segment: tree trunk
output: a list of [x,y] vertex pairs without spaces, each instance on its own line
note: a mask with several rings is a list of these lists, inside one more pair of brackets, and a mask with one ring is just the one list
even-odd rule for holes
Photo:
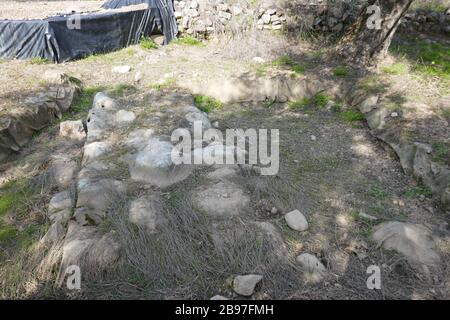
[[[367,5],[363,8],[357,19],[348,29],[343,37],[338,44],[335,52],[350,64],[361,66],[374,66],[385,57],[394,35],[397,29],[401,19],[405,14],[414,0],[370,0]],[[377,5],[381,10],[380,28],[376,29],[374,23],[374,17],[373,12],[368,12],[368,6]]]

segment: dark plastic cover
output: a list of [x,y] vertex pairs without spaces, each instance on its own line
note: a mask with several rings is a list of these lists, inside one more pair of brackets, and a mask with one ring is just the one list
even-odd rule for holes
[[[162,30],[167,44],[176,35],[177,31],[171,0],[169,5],[163,6],[161,0],[149,1],[155,4],[148,9],[119,12],[109,12],[80,15],[80,29],[69,29],[68,24],[69,16],[61,16],[53,17],[43,20],[31,20],[27,21],[17,20],[0,20],[0,58],[16,58],[20,59],[37,58],[43,58],[58,63],[97,53],[108,52],[116,50],[138,42],[142,36],[148,36],[156,29]],[[140,1],[138,0],[122,0],[126,1]]]

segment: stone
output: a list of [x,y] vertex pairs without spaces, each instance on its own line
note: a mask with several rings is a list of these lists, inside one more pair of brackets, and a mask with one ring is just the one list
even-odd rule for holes
[[84,128],[83,124],[81,120],[77,120],[73,121],[64,121],[60,123],[59,137],[68,138],[71,140],[82,140],[86,138],[86,132]]
[[142,72],[140,71],[138,71],[135,73],[134,80],[137,84],[138,83],[142,80]]
[[228,12],[223,11],[219,11],[219,12],[218,16],[227,20],[230,20],[232,18],[232,14]]
[[210,300],[229,300],[229,299],[223,296],[219,295],[216,295],[212,297],[211,296]]
[[116,112],[114,118],[115,122],[121,124],[127,124],[131,123],[135,120],[136,116],[133,112],[125,110],[120,110]]
[[154,136],[154,132],[155,133],[153,129],[137,129],[129,133],[126,141],[126,145],[129,147],[135,148],[135,149],[139,150],[143,148],[147,145]]
[[94,108],[101,109],[105,109],[109,110],[117,108],[117,104],[115,100],[109,97],[105,94],[103,92],[99,92],[94,96],[93,107]]
[[312,141],[316,141],[317,139],[318,138],[314,135],[310,135],[312,136],[310,137]]
[[114,73],[118,73],[123,74],[127,73],[131,71],[131,67],[128,65],[122,65],[120,66],[116,66],[112,68],[112,72]]
[[192,106],[190,107],[186,107],[185,109],[186,113],[185,118],[189,123],[191,126],[196,122],[201,122],[203,131],[208,129],[211,128],[211,124],[206,113],[199,110],[198,108]]
[[161,208],[156,198],[157,197],[147,196],[132,200],[129,207],[129,220],[137,225],[141,226],[145,228],[149,231],[154,232],[156,229],[158,221],[158,215],[161,210]]
[[198,9],[199,7],[199,3],[196,1],[192,1],[190,4],[190,8],[193,9]]
[[48,211],[50,214],[66,209],[71,208],[73,207],[72,198],[69,192],[67,191],[63,191],[54,195],[51,199],[49,203]]
[[48,245],[57,242],[57,241],[62,239],[65,235],[66,231],[63,225],[59,222],[54,222],[56,223],[52,224],[48,231],[40,241],[41,244]]
[[69,158],[63,157],[58,157],[53,161],[49,171],[51,175],[54,182],[61,188],[65,188],[71,184],[74,178],[75,173],[78,169],[78,164],[73,160]]
[[378,220],[378,218],[374,216],[367,214],[366,213],[361,211],[360,213],[359,211],[359,217],[363,218],[364,219],[374,221]]
[[54,84],[60,84],[60,85],[69,83],[69,77],[67,74],[60,70],[53,69],[49,69],[44,72],[42,79],[47,82]]
[[59,222],[65,225],[69,220],[72,216],[72,208],[68,208],[55,212],[51,213],[49,216],[50,221],[53,223]]
[[376,95],[372,95],[364,100],[360,105],[359,108],[362,113],[367,113],[371,111],[375,108],[376,108],[378,103],[379,97]]
[[196,190],[193,196],[193,200],[196,205],[207,214],[213,216],[232,216],[239,215],[243,210],[248,208],[250,203],[250,199],[248,195],[246,195],[240,186],[230,181],[219,181],[221,182],[214,183]]
[[110,231],[99,239],[95,241],[89,250],[88,257],[88,262],[93,265],[95,265],[102,269],[106,269],[115,265],[120,258],[121,252],[121,247],[117,240],[117,236],[115,231]]
[[391,115],[392,118],[397,118],[399,116],[398,112],[392,112]]
[[113,202],[118,201],[126,194],[126,188],[124,183],[120,181],[111,179],[102,179],[98,181],[82,180],[78,180],[78,197],[76,206],[79,208],[84,207],[95,210],[96,212],[101,213],[105,212]]
[[131,178],[136,181],[144,182],[163,188],[186,179],[191,173],[193,168],[189,165],[175,165],[172,161],[172,151],[174,148],[172,144],[159,138],[153,138],[136,154],[135,158],[130,161],[129,166]]
[[257,64],[261,64],[265,63],[265,59],[255,56],[257,57],[253,57],[252,60],[252,62]]
[[250,274],[250,275],[235,276],[233,283],[233,290],[238,294],[242,296],[250,296],[254,293],[256,285],[261,281],[263,277],[261,275]]
[[84,150],[82,163],[83,165],[94,160],[95,160],[103,155],[104,155],[111,151],[111,147],[109,143],[100,141],[101,142],[93,142],[88,144],[84,146]]
[[232,14],[236,16],[241,14],[243,11],[243,10],[240,6],[236,5],[237,6],[233,6],[232,9]]
[[375,227],[372,239],[380,246],[387,250],[394,250],[402,254],[410,260],[410,261],[431,266],[439,263],[440,258],[435,249],[435,244],[431,233],[427,228],[422,225],[395,221],[389,221],[381,224]]
[[285,217],[286,222],[291,229],[298,231],[305,231],[309,228],[308,223],[304,215],[298,210],[294,210],[286,214]]
[[156,44],[160,46],[164,45],[165,39],[164,35],[156,34],[153,35],[150,36],[150,37],[153,41]]
[[296,258],[296,260],[300,265],[305,272],[312,274],[316,276],[319,278],[326,272],[326,268],[325,267],[315,255],[307,253],[303,253]]
[[267,14],[263,14],[265,15],[262,15],[261,19],[264,24],[269,24],[271,21],[271,16]]
[[60,270],[60,280],[64,280],[65,272],[66,268],[71,265],[77,265],[81,267],[81,263],[92,245],[95,241],[95,237],[96,231],[94,227],[84,227],[80,225],[75,221],[69,221],[68,228],[63,246],[63,253]]

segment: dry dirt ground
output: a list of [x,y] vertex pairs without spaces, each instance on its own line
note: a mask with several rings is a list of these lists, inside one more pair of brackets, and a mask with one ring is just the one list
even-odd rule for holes
[[93,0],[89,1],[24,1],[20,2],[16,1],[2,1],[0,9],[0,19],[19,20],[44,19],[48,17],[75,12],[80,13],[98,11],[103,1]]
[[[280,130],[280,173],[254,182],[252,177],[242,177],[241,183],[247,186],[251,197],[251,208],[256,219],[262,219],[255,210],[262,199],[275,205],[284,212],[297,208],[305,214],[310,224],[309,231],[295,234],[286,225],[281,215],[268,220],[280,228],[292,258],[303,252],[311,252],[318,256],[330,272],[326,280],[316,284],[287,278],[282,274],[271,275],[272,282],[264,283],[257,298],[324,299],[448,299],[450,287],[450,233],[447,214],[439,209],[438,201],[428,194],[418,182],[404,174],[396,157],[390,149],[372,137],[366,125],[360,118],[349,117],[350,107],[338,103],[343,93],[329,92],[339,108],[314,108],[294,110],[286,103],[268,101],[225,104],[209,113],[212,121],[217,120],[221,128],[267,128]],[[203,45],[189,46],[176,44],[149,50],[136,45],[114,53],[94,56],[56,66],[37,61],[0,61],[0,107],[4,110],[21,103],[22,99],[41,90],[44,85],[40,76],[45,70],[55,68],[81,80],[84,87],[84,98],[63,119],[83,119],[96,91],[103,90],[118,98],[122,104],[133,104],[150,91],[186,91],[186,83],[197,81],[206,84],[215,79],[250,72],[264,78],[281,69],[294,77],[320,77],[342,83],[361,80],[358,75],[350,73],[343,78],[332,74],[337,66],[326,59],[326,49],[316,43],[287,41],[282,34],[267,34],[263,36],[230,40],[211,41]],[[219,293],[226,295],[229,291],[226,274],[222,284],[215,287],[202,287],[192,284],[192,291],[182,287],[190,284],[178,283],[163,293],[152,291],[152,284],[131,274],[105,277],[92,282],[81,294],[75,295],[52,287],[52,274],[48,275],[46,283],[21,283],[25,273],[31,273],[37,256],[31,252],[35,242],[44,234],[48,224],[45,218],[46,205],[53,190],[48,190],[40,174],[45,170],[52,154],[64,152],[80,158],[81,146],[70,144],[58,137],[58,123],[38,133],[30,144],[19,154],[0,167],[0,187],[5,197],[11,189],[28,190],[31,184],[33,192],[23,191],[26,197],[19,197],[21,203],[10,210],[4,218],[8,224],[30,237],[12,237],[12,242],[0,241],[0,273],[8,282],[8,288],[0,289],[0,297],[28,298],[32,297],[119,298],[208,298]],[[420,223],[430,228],[439,240],[437,249],[442,259],[441,265],[431,274],[417,268],[397,253],[383,250],[370,241],[371,228],[380,222],[391,220]],[[422,103],[429,104],[449,94],[436,89],[436,80],[423,81],[409,74],[395,75],[380,73],[375,83],[388,83],[393,95],[402,97],[404,105],[410,98],[408,84],[415,84]],[[380,265],[382,272],[382,290],[368,290],[366,269],[371,265]],[[448,142],[448,123],[434,127],[432,141]],[[448,122],[448,114],[441,110],[441,105],[433,105],[426,117]],[[289,55],[303,70],[291,71],[292,64],[284,65],[276,59]],[[119,65],[130,65],[133,71],[125,74],[112,73],[111,68]],[[360,217],[361,212],[377,217],[376,223]],[[257,65],[252,59],[261,56],[267,63]],[[208,274],[200,274],[196,280],[206,282]],[[273,288],[276,279],[285,287]],[[135,81],[137,71],[141,80]]]

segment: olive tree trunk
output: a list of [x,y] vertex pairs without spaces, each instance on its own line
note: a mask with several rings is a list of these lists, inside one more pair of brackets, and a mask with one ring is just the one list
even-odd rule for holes
[[[385,57],[394,35],[400,23],[401,19],[405,14],[414,0],[369,0],[367,5],[363,7],[356,21],[347,29],[345,34],[338,44],[335,52],[350,64],[362,66],[374,66]],[[375,5],[380,9],[379,19],[377,19],[376,11]]]

